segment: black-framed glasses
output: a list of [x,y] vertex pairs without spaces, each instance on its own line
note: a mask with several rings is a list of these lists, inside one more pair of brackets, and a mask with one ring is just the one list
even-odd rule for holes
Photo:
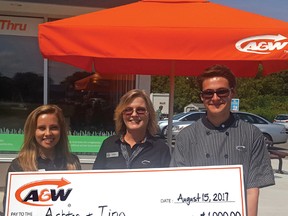
[[229,96],[232,89],[231,87],[231,89],[227,88],[218,88],[220,89],[212,90],[214,89],[209,89],[202,91],[201,92],[201,96],[205,99],[209,99],[213,98],[213,97],[216,92],[216,95],[220,98],[228,97]]
[[135,111],[137,114],[138,115],[143,115],[147,114],[147,109],[143,107],[131,108],[133,107],[128,107],[124,109],[122,113],[126,115],[133,115],[131,114]]

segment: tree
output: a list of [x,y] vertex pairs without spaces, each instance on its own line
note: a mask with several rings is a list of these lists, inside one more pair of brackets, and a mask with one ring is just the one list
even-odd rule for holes
[[[174,110],[175,113],[183,112],[184,107],[189,104],[193,102],[197,103],[200,101],[199,96],[199,91],[196,85],[196,78],[194,77],[190,77],[179,76],[175,77]],[[169,93],[170,91],[170,81],[168,76],[152,76],[151,87],[151,92],[156,93]]]
[[[259,72],[255,78],[237,78],[237,96],[240,100],[240,110],[250,112],[261,115],[271,120],[279,113],[288,113],[288,70],[266,76],[262,76],[262,70],[260,66]],[[185,106],[191,103],[197,103],[201,102],[199,96],[199,90],[196,81],[196,77],[177,77],[175,79],[175,88],[174,111],[177,112],[182,112]],[[170,90],[169,85],[169,76],[152,76],[151,87],[151,92],[156,93],[169,93]]]
[[16,73],[13,79],[16,88],[15,90],[15,94],[18,94],[19,98],[20,101],[31,102],[42,103],[43,99],[43,76],[32,72],[26,72],[22,73]]

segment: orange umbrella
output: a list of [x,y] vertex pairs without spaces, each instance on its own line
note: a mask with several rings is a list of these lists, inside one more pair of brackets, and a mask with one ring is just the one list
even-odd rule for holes
[[148,74],[167,75],[171,74],[171,64],[175,75],[198,75],[203,69],[216,63],[225,64],[231,68],[237,76],[254,76],[257,72],[259,63],[263,64],[265,74],[288,68],[288,55],[287,51],[288,23],[286,22],[223,6],[208,1],[194,0],[143,0],[138,2],[114,8],[78,16],[53,22],[46,23],[39,25],[39,39],[41,51],[44,57],[54,60],[63,62],[91,71],[94,65],[96,71],[102,73],[139,74]]
[[39,41],[40,49],[44,57],[57,61],[64,62],[89,71],[95,71],[102,73],[165,75],[170,75],[170,82],[171,86],[169,104],[168,142],[170,143],[172,137],[171,133],[174,95],[174,75],[196,76],[210,65],[217,64],[226,64],[238,77],[242,76],[251,77],[257,73],[259,64],[264,66],[264,75],[282,70],[288,69],[288,23],[278,20],[202,0],[143,0],[138,2],[122,6],[52,22],[44,23],[39,26]]

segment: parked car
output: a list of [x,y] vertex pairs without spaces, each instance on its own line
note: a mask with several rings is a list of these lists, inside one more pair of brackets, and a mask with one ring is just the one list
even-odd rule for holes
[[174,140],[175,138],[181,130],[195,122],[196,121],[184,121],[180,122],[177,122],[173,123],[172,128],[172,139]]
[[287,134],[288,132],[288,114],[279,114],[274,118],[273,123],[278,124],[283,124],[285,126]]
[[[284,126],[279,124],[274,124],[270,122],[266,119],[260,116],[251,113],[245,112],[233,112],[233,115],[237,118],[239,118],[254,125],[260,129],[268,143],[278,144],[279,143],[286,143],[288,138],[288,134]],[[184,128],[195,122],[196,121],[185,122],[177,121],[179,122],[174,122],[172,126],[172,138],[176,138],[174,137]]]
[[[178,122],[195,121],[201,118],[205,113],[206,112],[184,112],[177,114],[173,116],[172,121],[173,123]],[[162,137],[166,137],[167,135],[168,119],[166,119],[158,122],[159,130],[159,135]]]

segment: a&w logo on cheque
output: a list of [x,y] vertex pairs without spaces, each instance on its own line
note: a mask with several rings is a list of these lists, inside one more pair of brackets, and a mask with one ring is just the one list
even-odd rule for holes
[[284,48],[288,43],[288,41],[285,41],[287,38],[279,34],[277,35],[262,35],[245,38],[237,42],[235,46],[239,51],[248,53],[265,54],[269,54],[273,51],[276,50],[280,50]]
[[20,202],[27,205],[36,206],[52,206],[54,201],[65,201],[68,197],[72,190],[71,188],[65,191],[62,187],[66,186],[66,185],[70,184],[70,182],[63,178],[59,179],[45,180],[31,182],[22,186],[22,187],[18,188],[15,194],[16,199]]

